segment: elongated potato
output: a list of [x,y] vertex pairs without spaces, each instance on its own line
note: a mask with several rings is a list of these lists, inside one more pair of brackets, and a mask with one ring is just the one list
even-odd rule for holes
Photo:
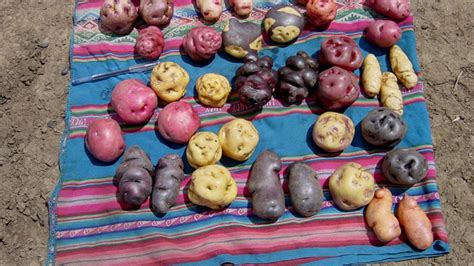
[[386,107],[392,110],[401,116],[403,113],[403,97],[398,85],[396,76],[390,72],[384,72],[382,76],[382,84],[380,93],[380,97],[382,106]]
[[372,200],[369,204],[366,209],[365,216],[366,221],[368,225],[373,231],[377,238],[382,242],[388,242],[398,237],[401,233],[401,229],[398,221],[394,214],[393,215],[391,210],[392,204],[392,193],[386,188],[381,188],[376,191]]
[[177,154],[167,154],[159,160],[156,166],[154,176],[154,184],[151,199],[151,206],[154,211],[161,214],[166,213],[176,202],[179,193],[180,185],[184,178],[184,167],[182,159]]
[[303,163],[295,163],[291,165],[290,164],[288,178],[289,176],[289,192],[292,205],[299,214],[306,217],[312,216],[318,213],[321,208],[323,201],[323,191],[318,180],[316,173],[311,167]]
[[363,66],[362,81],[363,88],[367,96],[374,97],[380,93],[382,82],[382,74],[381,70],[380,65],[376,57],[372,54],[368,54],[365,58],[363,62]]
[[399,46],[395,45],[390,49],[390,64],[393,71],[402,84],[408,89],[410,89],[416,86],[418,78],[413,68],[412,64],[407,56]]
[[414,198],[409,196],[410,195],[405,194],[403,198],[400,202],[397,211],[397,217],[407,236],[409,241],[417,248],[421,250],[424,250],[430,247],[433,242],[433,238],[432,225],[429,219],[423,210],[419,206],[417,202]]

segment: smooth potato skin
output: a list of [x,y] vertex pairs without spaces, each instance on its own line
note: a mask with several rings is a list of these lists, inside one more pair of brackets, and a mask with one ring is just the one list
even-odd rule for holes
[[183,143],[187,143],[200,126],[200,118],[189,103],[183,102],[172,102],[165,107],[159,114],[158,121],[158,129],[162,137],[171,142],[185,144]]
[[97,160],[108,163],[115,161],[124,151],[125,144],[121,129],[119,125],[115,120],[109,119],[100,119],[91,123],[87,128],[85,139],[85,144],[87,149]]
[[292,205],[299,214],[306,217],[312,216],[318,213],[321,208],[323,200],[323,192],[314,170],[304,163],[294,163],[289,168],[289,192]]
[[160,26],[168,24],[173,16],[174,8],[173,0],[140,0],[139,12],[142,17],[147,24],[150,25]]
[[347,107],[353,104],[357,99],[360,93],[360,89],[358,81],[354,74],[340,67],[334,66],[320,73],[318,79],[318,87],[316,94],[319,100],[326,110],[339,110]]
[[252,206],[254,214],[263,219],[276,220],[284,214],[285,208],[284,193],[280,182],[279,171],[281,168],[281,162],[279,156],[275,153],[271,151],[263,151],[257,158],[252,167],[248,184],[249,189],[252,195]]
[[367,3],[369,5],[378,13],[388,17],[392,19],[398,20],[402,20],[410,15],[410,6],[408,0],[368,0]]
[[366,37],[368,41],[375,44],[380,47],[387,48],[393,46],[401,37],[401,30],[397,23],[390,20],[377,20],[368,24],[366,31]]
[[176,202],[177,197],[179,193],[180,185],[184,178],[184,165],[182,160],[177,154],[168,154],[161,158],[156,165],[154,177],[154,185],[151,200],[151,206],[154,211],[160,214],[166,213]]
[[427,249],[431,246],[433,242],[433,238],[432,225],[429,219],[426,214],[419,206],[416,200],[412,197],[406,194],[400,202],[398,206],[397,213],[397,217],[407,236],[410,243],[418,249],[423,250]]
[[392,204],[392,193],[386,188],[381,188],[376,191],[372,200],[368,205],[365,212],[365,218],[368,225],[373,231],[377,238],[382,242],[388,242],[400,236],[401,230],[399,223],[397,219],[391,210]]

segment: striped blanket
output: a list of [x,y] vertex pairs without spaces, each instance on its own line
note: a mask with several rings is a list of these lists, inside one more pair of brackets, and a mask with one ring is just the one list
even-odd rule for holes
[[[195,101],[193,87],[198,77],[209,72],[220,73],[231,80],[240,63],[220,54],[208,65],[197,64],[180,55],[179,50],[182,36],[190,29],[201,24],[191,0],[175,0],[175,14],[170,25],[164,29],[166,44],[160,60],[177,62],[189,72],[191,80],[186,96],[181,100],[192,104],[202,119],[202,130],[217,132],[221,125],[237,116],[251,119],[260,133],[261,140],[254,155],[247,162],[239,163],[224,159],[220,162],[230,169],[238,185],[238,197],[227,209],[215,211],[192,205],[185,195],[191,168],[186,166],[187,179],[182,183],[177,203],[165,216],[159,217],[151,213],[148,200],[139,210],[131,211],[123,210],[117,200],[117,187],[113,185],[112,177],[120,160],[114,164],[101,164],[86,155],[83,138],[89,123],[100,118],[117,117],[109,104],[111,91],[120,80],[136,78],[148,83],[150,72],[126,74],[94,82],[70,86],[66,114],[67,129],[63,137],[60,157],[61,177],[50,201],[50,235],[47,264],[125,265],[136,264],[182,264],[195,263],[215,265],[226,262],[238,264],[337,264],[394,261],[442,255],[450,250],[440,204],[428,113],[426,108],[422,81],[411,91],[403,90],[405,109],[403,117],[408,126],[408,134],[399,147],[414,147],[427,158],[429,165],[428,177],[411,188],[389,183],[381,174],[380,164],[385,152],[368,145],[361,139],[359,123],[368,112],[379,105],[378,100],[361,97],[343,113],[351,117],[357,127],[353,144],[339,156],[331,158],[315,147],[311,138],[311,126],[322,111],[311,96],[299,106],[284,107],[277,101],[270,101],[260,113],[239,104],[234,91],[224,108],[205,108]],[[363,210],[343,212],[334,207],[328,188],[328,178],[334,169],[350,161],[357,162],[373,173],[378,185],[389,188],[394,195],[393,202],[397,203],[404,192],[415,196],[433,224],[434,244],[426,251],[416,251],[403,236],[383,246],[364,222]],[[281,155],[284,168],[293,162],[303,161],[316,170],[324,192],[325,200],[320,214],[307,218],[296,217],[289,209],[276,223],[267,223],[252,215],[250,198],[246,184],[250,167],[256,156],[264,149],[270,149]],[[74,15],[74,28],[71,45],[72,79],[130,66],[144,61],[134,55],[133,50],[137,29],[125,37],[100,32],[98,25],[98,14],[102,0],[78,0]],[[288,47],[266,46],[261,53],[273,57],[276,68],[281,67],[287,57],[302,49],[313,55],[326,36],[343,35],[353,38],[360,46],[364,54],[370,51],[378,57],[383,71],[387,71],[387,50],[375,47],[361,37],[364,27],[377,15],[360,0],[338,0],[338,13],[336,21],[326,30],[322,32],[306,29],[296,43]],[[159,107],[149,123],[141,127],[123,125],[127,146],[138,145],[148,151],[154,163],[166,153],[184,154],[185,146],[163,143],[154,129]],[[400,23],[403,34],[399,44],[409,57],[419,76],[420,72],[416,51],[413,18],[409,17]],[[259,23],[270,6],[287,1],[254,1],[256,7],[249,20]],[[221,20],[212,26],[222,30],[224,22],[233,15],[226,9]],[[289,207],[287,184],[283,183]]]

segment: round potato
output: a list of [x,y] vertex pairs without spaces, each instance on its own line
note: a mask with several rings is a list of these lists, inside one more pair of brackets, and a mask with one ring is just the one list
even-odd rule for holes
[[333,112],[325,112],[318,118],[313,128],[312,136],[314,141],[316,145],[326,151],[331,152],[338,152],[342,151],[348,147],[351,143],[353,139],[355,132],[354,124],[350,118],[342,114]]
[[395,20],[402,20],[406,18],[410,15],[410,7],[409,0],[369,0],[365,2],[375,10],[374,11],[385,16]]
[[337,6],[335,0],[309,0],[306,5],[307,12],[306,14],[311,24],[317,27],[325,26],[335,19],[337,14]]
[[229,0],[229,2],[234,11],[238,16],[245,17],[249,16],[253,9],[253,0]]
[[374,177],[358,163],[351,162],[344,165],[337,169],[329,178],[329,188],[334,202],[341,210],[354,210],[362,207],[368,204],[373,199],[375,188],[375,184]]
[[222,153],[222,149],[220,145],[219,140],[217,135],[211,132],[198,132],[190,139],[186,152],[187,159],[189,163],[193,168],[197,168],[208,165],[215,164],[221,159]]
[[272,8],[267,12],[265,17],[262,22],[264,29],[272,41],[279,43],[289,43],[295,41],[299,37],[303,30],[305,22],[304,16],[294,7],[289,5],[279,5]]
[[222,107],[226,102],[229,94],[231,90],[231,86],[227,78],[221,75],[216,74],[212,73],[208,73],[200,77],[197,81],[196,85],[196,89],[198,93],[198,97],[200,102],[206,105],[214,107]]
[[160,98],[167,102],[171,102],[176,101],[183,97],[186,92],[186,88],[190,80],[189,74],[182,67],[177,64],[173,62],[162,62],[153,68],[150,82],[153,89],[158,96]]
[[188,142],[200,126],[200,119],[198,115],[194,110],[190,104],[185,102],[174,102],[169,104],[164,108],[160,112],[158,118],[157,124],[160,135],[165,139],[171,142],[183,144]]
[[187,33],[183,39],[183,48],[187,55],[195,61],[202,61],[210,59],[218,52],[222,45],[222,38],[220,33],[216,31],[213,27],[205,26],[201,26],[193,28]]
[[232,203],[237,195],[237,185],[230,172],[224,167],[220,165],[208,165],[195,170],[192,175],[192,180],[188,192],[188,196],[192,203],[199,205],[208,207],[212,209],[221,209]]
[[320,73],[318,79],[318,89],[316,94],[321,104],[328,110],[339,110],[347,107],[353,104],[357,99],[360,93],[359,83],[354,74],[346,70],[336,66],[334,66]]
[[88,125],[85,138],[85,143],[87,150],[91,153],[93,157],[100,161],[109,163],[115,161],[124,151],[125,147],[125,143],[120,126],[115,120],[109,119],[100,119],[94,121]]
[[423,155],[413,149],[394,149],[386,154],[382,166],[382,171],[385,177],[391,182],[396,184],[407,185],[412,185],[420,181],[425,178],[428,170],[428,165],[427,161]]
[[401,37],[401,30],[397,23],[390,20],[377,20],[368,24],[366,31],[366,36],[368,41],[377,45],[377,46],[387,48],[393,46]]
[[157,59],[161,54],[163,50],[164,46],[164,38],[163,34],[159,28],[155,26],[148,26],[148,27],[141,29],[139,32],[135,46],[135,50],[137,54],[145,58],[150,59]]
[[361,67],[364,58],[362,52],[357,44],[350,37],[342,36],[333,36],[324,40],[321,44],[319,59],[321,65],[333,66],[337,66],[341,68],[345,69],[349,71],[353,71]]
[[224,155],[232,159],[239,161],[244,161],[248,159],[253,153],[259,141],[259,135],[257,130],[251,122],[241,118],[237,118],[229,122],[222,126],[218,133],[219,142],[220,142]]
[[105,28],[117,34],[123,35],[128,34],[133,30],[134,26],[138,16],[138,10],[131,0],[105,0],[100,10],[100,24]]
[[144,21],[149,25],[161,26],[169,23],[173,15],[174,7],[173,0],[140,0],[139,12]]
[[367,142],[373,145],[379,146],[392,147],[398,144],[405,136],[407,129],[405,122],[401,118],[398,114],[391,110],[387,108],[378,108],[369,112],[366,116],[361,123],[362,136]]

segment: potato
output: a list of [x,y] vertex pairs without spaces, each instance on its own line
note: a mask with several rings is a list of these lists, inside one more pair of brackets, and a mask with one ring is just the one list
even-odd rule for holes
[[98,119],[89,124],[87,128],[85,139],[85,145],[87,149],[93,157],[100,161],[108,163],[113,162],[124,152],[125,147],[125,143],[120,126],[115,120],[109,119]]
[[395,45],[390,49],[390,65],[393,71],[397,77],[404,86],[405,88],[409,89],[414,88],[417,84],[418,78],[413,68],[413,66],[408,57],[399,46]]
[[289,179],[289,191],[291,202],[296,211],[301,215],[307,217],[317,214],[321,208],[324,196],[323,191],[319,182],[315,171],[307,165],[303,163],[294,163],[289,166],[289,171],[288,175]]
[[253,153],[259,141],[259,135],[257,130],[251,122],[241,118],[237,118],[223,125],[219,131],[218,134],[219,141],[223,151],[224,155],[232,159],[239,161],[244,161],[248,159]]
[[337,14],[337,6],[335,0],[309,0],[306,5],[307,12],[306,13],[310,23],[314,26],[319,27],[327,25],[335,19]]
[[105,0],[100,10],[100,19],[99,19],[101,26],[117,34],[123,35],[128,34],[133,30],[136,20],[138,16],[138,10],[132,2],[131,0]]
[[410,8],[408,0],[368,0],[367,3],[370,6],[378,13],[395,20],[402,20],[410,15]]
[[336,66],[345,69],[349,71],[353,71],[359,68],[362,64],[363,60],[363,56],[361,51],[357,44],[350,38],[345,36],[333,36],[328,38],[322,42],[320,50],[319,59],[321,65]]
[[338,67],[333,67],[320,73],[318,79],[319,80],[318,87],[316,94],[323,107],[328,110],[339,110],[347,107],[356,101],[360,93],[359,84],[354,74]]
[[150,59],[157,59],[161,54],[163,50],[164,46],[164,39],[163,35],[161,31],[158,27],[154,26],[149,26],[141,30],[140,30],[135,46],[135,50],[137,54],[145,58]]
[[378,146],[393,147],[399,143],[405,136],[407,129],[405,122],[401,118],[398,114],[387,108],[378,108],[369,112],[364,118],[361,123],[361,129],[363,138],[370,144]]
[[255,55],[262,49],[263,43],[263,38],[261,34],[260,26],[254,23],[250,22],[240,22],[232,17],[230,20],[228,20],[222,33],[223,44],[225,52],[232,56],[236,58],[243,58],[250,54]]
[[211,132],[198,132],[191,138],[187,147],[186,151],[186,155],[188,162],[193,168],[197,168],[208,165],[215,164],[221,159],[222,153],[222,149],[220,145],[219,140],[217,135]]
[[279,156],[275,153],[271,151],[263,151],[257,158],[252,166],[248,183],[249,190],[252,195],[252,213],[263,219],[276,220],[284,214],[285,210],[284,192],[280,181],[279,172],[281,168],[281,162]]
[[268,10],[262,22],[262,25],[265,32],[269,37],[273,41],[277,43],[285,44],[293,42],[299,37],[303,30],[305,24],[305,20],[303,14],[296,8],[290,5],[277,5]]
[[373,199],[375,188],[375,184],[374,177],[358,163],[352,162],[344,165],[335,170],[335,172],[329,177],[329,189],[335,204],[342,210],[356,210],[368,204]]
[[342,114],[333,112],[326,112],[319,116],[313,127],[312,136],[314,141],[316,145],[326,151],[331,152],[338,152],[342,151],[348,147],[351,143],[353,139],[355,132],[354,124],[350,118]]
[[196,5],[205,20],[210,22],[214,22],[218,20],[222,14],[223,8],[222,0],[196,0]]
[[173,16],[174,8],[173,0],[140,0],[139,13],[145,22],[149,25],[160,26],[168,24]]
[[377,45],[377,46],[387,48],[392,46],[401,39],[401,30],[397,23],[390,20],[377,20],[368,24],[366,31],[366,37],[368,41]]
[[173,62],[162,62],[153,68],[150,81],[152,87],[155,92],[158,96],[160,98],[167,102],[171,102],[176,101],[183,97],[186,92],[186,88],[190,80],[189,75],[182,67],[177,64]]
[[233,202],[237,195],[237,185],[230,172],[224,167],[220,165],[208,165],[195,170],[192,175],[192,180],[188,192],[188,196],[192,203],[199,205],[208,207],[212,209],[222,209]]
[[147,123],[153,115],[158,104],[158,100],[156,95],[152,89],[148,87],[140,81],[135,79],[126,79],[117,84],[112,92],[111,99],[111,105],[123,121],[128,124],[134,125]]
[[397,114],[402,115],[404,106],[403,103],[403,96],[400,89],[398,85],[396,76],[390,72],[384,72],[382,75],[382,82],[380,94],[380,100],[383,106],[396,112]]
[[177,197],[179,193],[181,183],[184,179],[184,165],[182,159],[177,154],[167,154],[158,161],[154,175],[154,184],[151,199],[151,206],[154,211],[160,214],[166,214],[170,208],[175,205]]
[[222,39],[221,34],[211,27],[205,26],[201,26],[193,28],[187,33],[183,39],[183,48],[186,54],[190,57],[195,61],[202,61],[210,59],[218,52],[222,45]]
[[245,17],[249,16],[253,9],[253,0],[229,0],[229,2],[235,13],[239,16]]
[[428,163],[426,159],[420,153],[413,149],[394,149],[386,154],[383,161],[382,167],[382,171],[385,177],[391,182],[396,184],[407,185],[412,185],[420,181],[425,178],[428,171]]
[[433,242],[433,238],[432,225],[430,220],[425,213],[419,206],[416,200],[412,197],[407,194],[405,194],[403,198],[399,203],[397,211],[397,217],[411,244],[417,248],[417,249],[424,250],[430,247]]
[[116,171],[115,177],[119,185],[119,195],[122,200],[135,207],[138,207],[147,200],[152,191],[152,179],[151,174],[153,170],[153,165],[147,153],[138,146],[134,146],[126,150],[124,155],[124,159],[119,166]]
[[197,81],[196,85],[196,89],[198,93],[198,98],[200,102],[206,105],[214,107],[222,107],[226,102],[231,90],[231,86],[227,78],[221,75],[212,73],[208,73],[200,77]]
[[361,82],[364,89],[366,95],[370,97],[374,97],[380,93],[382,82],[382,74],[381,70],[380,65],[376,57],[372,54],[368,54],[363,62],[363,70],[361,78]]
[[376,191],[373,198],[370,202],[366,208],[365,213],[365,218],[368,225],[373,231],[379,241],[384,242],[388,242],[400,236],[401,230],[399,223],[397,219],[391,210],[392,204],[392,193],[386,188],[381,188]]
[[171,142],[183,144],[188,142],[189,140],[198,129],[200,126],[200,118],[189,103],[183,102],[174,102],[169,104],[164,108],[160,112],[158,118],[157,124],[160,135],[165,139]]

